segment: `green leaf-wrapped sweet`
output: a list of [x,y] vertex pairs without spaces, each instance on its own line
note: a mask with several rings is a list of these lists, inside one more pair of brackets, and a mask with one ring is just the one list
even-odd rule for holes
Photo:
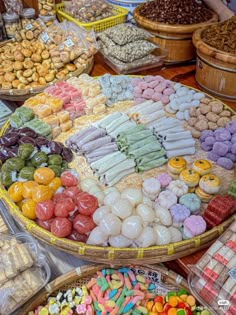
[[62,157],[60,155],[56,154],[52,154],[48,156],[48,164],[51,165],[57,165],[61,166],[62,162]]
[[15,171],[7,170],[1,170],[0,176],[0,180],[1,184],[5,186],[6,187],[8,187],[16,181],[16,173]]
[[22,127],[23,126],[23,122],[19,116],[15,114],[12,114],[10,117],[10,123],[11,127],[18,128]]
[[33,110],[24,106],[17,108],[15,112],[15,114],[19,116],[23,123],[27,122],[33,119],[35,115],[34,114]]
[[27,167],[22,168],[20,172],[19,171],[18,180],[21,181],[29,181],[34,180],[34,173],[36,169],[35,168],[30,166],[25,166]]
[[35,153],[33,157],[32,156],[31,161],[34,167],[45,166],[47,165],[48,159],[47,154],[43,152],[38,152],[36,153]]
[[61,173],[62,173],[62,169],[60,165],[48,165],[48,169],[49,168],[54,171],[56,177],[60,177]]
[[18,157],[20,157],[20,158],[25,160],[28,159],[34,150],[34,145],[30,143],[24,143],[26,144],[21,144],[18,149]]
[[68,163],[64,160],[63,160],[61,165],[62,171],[63,172],[69,169],[69,167]]
[[12,171],[16,171],[19,172],[25,165],[25,161],[22,159],[18,157],[14,157],[9,159],[5,162],[5,163],[8,170]]

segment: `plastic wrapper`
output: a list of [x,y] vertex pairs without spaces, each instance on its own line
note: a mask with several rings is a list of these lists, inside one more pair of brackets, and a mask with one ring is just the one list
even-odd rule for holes
[[113,6],[103,0],[72,0],[70,5],[69,3],[64,2],[65,8],[64,6],[64,11],[68,13],[79,20],[81,22],[85,23],[89,23],[93,22],[109,17],[113,15]]
[[39,0],[38,3],[39,14],[43,16],[54,16],[56,15],[55,6],[55,0]]
[[0,236],[0,257],[1,263],[0,286],[1,301],[0,308],[1,315],[6,315],[11,313],[17,309],[26,302],[29,298],[46,285],[50,277],[50,270],[44,256],[40,252],[37,244],[33,239],[33,238],[24,233],[16,233],[16,236]]
[[37,19],[32,21],[24,26],[21,31],[17,32],[15,35],[15,37],[17,41],[28,40],[32,40],[38,38],[39,36],[46,27],[46,26],[43,21],[39,18]]
[[193,294],[197,297],[200,302],[206,306],[215,309],[215,314],[226,314],[231,315],[235,314],[236,306],[236,222],[235,220],[219,239],[213,244],[192,269],[192,272],[189,276],[189,285]]
[[48,45],[53,44],[58,45],[63,42],[64,42],[66,34],[65,35],[64,23],[59,23],[58,21],[54,21],[49,27],[42,32],[39,38],[44,44]]
[[11,13],[14,12],[18,14],[21,14],[23,9],[23,5],[21,0],[5,0],[3,1],[6,9],[6,11]]

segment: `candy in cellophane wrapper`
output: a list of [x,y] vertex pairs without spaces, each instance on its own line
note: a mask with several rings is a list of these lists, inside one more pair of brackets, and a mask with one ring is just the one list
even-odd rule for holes
[[51,48],[50,51],[51,57],[55,68],[58,69],[62,68],[65,64],[69,63],[77,58],[84,53],[87,49],[88,45],[81,34],[79,30],[73,23],[67,22],[65,24],[66,29],[66,33],[65,40],[61,43],[55,47]]
[[40,253],[37,243],[33,239],[32,237],[24,233],[17,233],[13,236],[0,236],[0,262],[1,260],[0,269],[0,297],[1,295],[0,311],[1,315],[8,315],[17,309],[26,302],[29,298],[46,285],[50,277],[50,270],[45,260],[45,256]]
[[21,0],[5,0],[3,1],[6,9],[6,12],[10,13],[14,12],[18,14],[19,15],[21,14],[23,9],[23,5]]
[[28,40],[32,40],[38,38],[41,33],[46,29],[46,26],[42,19],[39,18],[26,25],[25,26],[23,29],[15,34],[15,38],[17,41]]
[[58,45],[63,42],[66,38],[66,34],[65,23],[59,23],[56,19],[53,23],[42,32],[39,38],[45,45],[49,45],[53,44]]
[[189,282],[192,292],[202,304],[215,310],[216,314],[232,315],[236,314],[236,222],[235,220],[222,235],[208,250],[197,263],[197,264],[192,267],[192,272],[189,276]]

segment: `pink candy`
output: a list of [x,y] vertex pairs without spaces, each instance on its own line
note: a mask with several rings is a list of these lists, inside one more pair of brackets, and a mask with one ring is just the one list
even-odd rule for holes
[[154,90],[150,88],[147,88],[143,93],[143,97],[147,99],[151,99],[154,93]]

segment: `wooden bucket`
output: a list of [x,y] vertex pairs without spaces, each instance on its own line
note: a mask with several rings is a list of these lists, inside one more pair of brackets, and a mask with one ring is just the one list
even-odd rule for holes
[[202,89],[215,96],[219,98],[227,100],[236,101],[236,90],[235,86],[236,74],[236,54],[232,54],[224,52],[212,47],[205,43],[202,39],[202,33],[205,28],[194,31],[193,37],[193,43],[197,50],[196,80],[199,85]]
[[[39,292],[30,300],[18,311],[18,315],[28,315],[30,311],[34,310],[40,305],[46,304],[48,296],[56,296],[59,291],[67,290],[72,287],[79,287],[87,283],[94,275],[98,271],[105,267],[109,268],[111,266],[99,265],[85,265],[75,269],[57,278],[50,283],[43,289]],[[188,285],[186,280],[176,273],[161,266],[151,266],[146,265],[142,266],[132,266],[133,268],[138,270],[140,274],[155,273],[160,281],[156,285],[160,284],[170,288],[176,289],[183,288],[189,291]]]
[[134,18],[139,26],[145,29],[156,36],[150,40],[154,43],[168,50],[168,54],[164,62],[182,62],[190,60],[195,57],[195,48],[192,42],[192,35],[194,31],[209,24],[218,21],[218,16],[212,11],[212,18],[207,22],[189,25],[181,25],[179,24],[171,25],[163,23],[154,22],[139,15],[139,13],[142,8],[144,4],[142,4],[135,9],[133,14]]

